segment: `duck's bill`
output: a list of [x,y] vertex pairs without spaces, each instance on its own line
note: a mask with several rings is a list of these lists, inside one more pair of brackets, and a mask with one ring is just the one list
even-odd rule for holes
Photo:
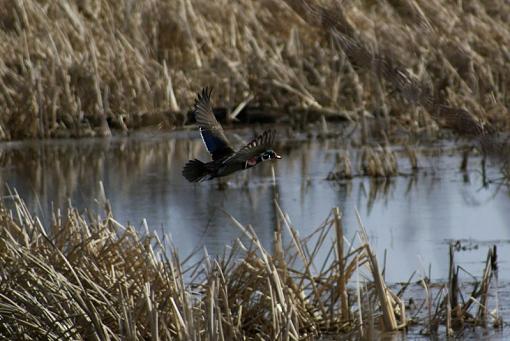
[[282,159],[282,157],[280,155],[276,154],[276,159]]

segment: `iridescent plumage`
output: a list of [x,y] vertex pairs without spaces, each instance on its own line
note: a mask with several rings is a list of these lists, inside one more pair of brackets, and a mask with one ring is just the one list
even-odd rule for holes
[[190,182],[198,182],[228,175],[238,171],[250,168],[255,166],[259,163],[268,160],[278,159],[282,158],[271,149],[275,139],[275,130],[266,130],[239,150],[235,152],[228,140],[221,125],[215,117],[210,102],[211,92],[208,88],[204,88],[198,95],[194,108],[194,114],[203,141],[205,146],[212,158],[211,162],[205,163],[197,159],[188,161],[182,172],[183,176]]

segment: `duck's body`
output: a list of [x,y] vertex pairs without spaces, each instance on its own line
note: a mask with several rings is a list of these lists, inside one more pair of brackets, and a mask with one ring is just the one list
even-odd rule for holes
[[223,177],[231,174],[248,168],[247,166],[245,169],[245,164],[239,162],[225,163],[226,160],[213,161],[205,163],[197,159],[195,159],[188,162],[183,170],[183,174],[189,181],[194,182],[198,182],[203,181],[210,180],[214,178]]
[[264,161],[282,158],[272,150],[271,146],[274,142],[275,132],[271,130],[265,131],[237,152],[233,149],[227,139],[221,126],[214,116],[210,102],[210,96],[211,92],[206,87],[198,96],[196,101],[194,110],[195,116],[203,142],[212,157],[212,161],[206,163],[196,159],[188,161],[183,170],[182,174],[189,182],[199,182],[213,179],[213,178],[226,176],[239,171],[251,168]]

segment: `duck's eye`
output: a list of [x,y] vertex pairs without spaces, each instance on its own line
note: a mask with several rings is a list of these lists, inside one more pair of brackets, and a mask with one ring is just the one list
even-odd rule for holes
[[270,155],[266,153],[262,155],[262,159],[264,160],[268,160],[270,157]]

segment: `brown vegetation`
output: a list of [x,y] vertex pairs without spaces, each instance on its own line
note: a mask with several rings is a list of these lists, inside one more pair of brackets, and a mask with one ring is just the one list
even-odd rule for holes
[[[403,126],[415,131],[437,125],[430,118],[461,133],[478,134],[488,129],[509,130],[508,74],[510,37],[508,26],[510,6],[507,2],[474,0],[460,3],[436,0],[356,2],[284,0],[249,1],[160,0],[136,2],[126,0],[34,1],[1,0],[0,8],[0,139],[61,136],[108,135],[110,128],[129,130],[147,126],[171,127],[182,124],[195,92],[206,84],[218,88],[216,104],[234,112],[239,103],[260,108],[276,108],[284,114],[313,110],[329,117],[363,121],[367,117],[381,115],[391,126]],[[290,115],[288,120],[298,122],[303,118]]]
[[[454,265],[452,246],[449,283],[442,285],[431,285],[426,278],[420,281],[424,291],[421,308],[412,308],[413,319],[408,315],[402,296],[409,284],[404,284],[398,294],[386,284],[361,222],[358,242],[350,243],[344,237],[341,213],[337,208],[311,236],[301,240],[275,201],[275,209],[279,216],[272,253],[266,250],[249,226],[243,226],[232,218],[244,235],[222,257],[214,258],[206,255],[194,264],[181,260],[169,241],[149,232],[141,233],[116,221],[110,212],[107,199],[101,199],[107,213],[102,219],[93,214],[82,215],[72,208],[65,212],[54,212],[52,224],[43,227],[37,217],[30,215],[25,204],[14,194],[10,212],[3,203],[0,213],[0,337],[7,339],[23,339],[154,340],[174,338],[183,340],[270,339],[310,339],[330,335],[371,339],[375,333],[400,330],[419,324],[427,334],[443,333],[437,327],[446,326],[446,333],[451,334],[479,325],[486,326],[492,320],[497,328],[501,326],[497,298],[497,274],[496,249],[490,250],[481,282],[476,282],[470,295],[463,294],[458,270]],[[318,250],[326,251],[327,257],[318,263]],[[496,292],[496,310],[488,310],[494,304],[491,292]],[[282,245],[282,235],[289,236],[289,246]]]

